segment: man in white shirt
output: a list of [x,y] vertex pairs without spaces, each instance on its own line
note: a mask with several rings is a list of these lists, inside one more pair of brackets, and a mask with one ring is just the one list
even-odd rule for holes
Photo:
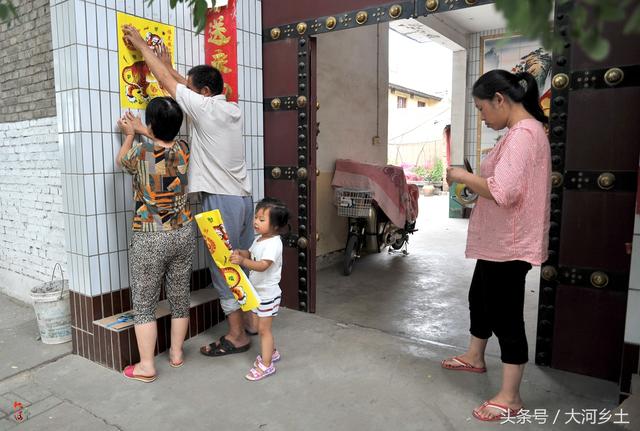
[[[248,249],[253,241],[253,207],[251,195],[251,183],[246,170],[244,148],[242,141],[242,118],[238,104],[228,102],[223,92],[224,86],[219,70],[207,65],[196,66],[189,71],[185,80],[173,67],[165,47],[161,45],[153,51],[133,26],[123,26],[124,38],[141,53],[147,65],[160,84],[178,103],[189,119],[191,157],[188,175],[190,193],[200,192],[204,211],[220,209],[231,245],[235,249]],[[214,286],[218,292],[221,305],[229,323],[229,333],[215,342],[201,348],[201,353],[208,356],[219,356],[247,351],[250,346],[250,341],[245,331],[242,311],[213,260],[209,258],[208,262]]]

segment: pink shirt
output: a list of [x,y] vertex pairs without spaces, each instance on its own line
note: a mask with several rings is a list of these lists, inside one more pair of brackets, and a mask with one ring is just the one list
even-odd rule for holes
[[487,179],[487,183],[494,200],[479,197],[471,215],[468,230],[466,257],[500,262],[504,261],[521,260],[538,266],[547,259],[550,210],[551,170],[549,143],[542,124],[534,119],[526,119],[518,122],[503,136],[482,162],[480,175]]

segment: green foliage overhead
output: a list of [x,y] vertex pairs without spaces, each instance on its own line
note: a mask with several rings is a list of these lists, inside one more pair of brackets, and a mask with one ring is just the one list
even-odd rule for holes
[[[175,9],[178,3],[185,3],[193,9],[193,25],[197,33],[201,33],[205,26],[208,7],[207,0],[169,0],[170,8]],[[147,0],[147,3],[150,5],[155,1],[153,0]],[[216,2],[213,0],[211,2],[212,6],[214,6]]]
[[[595,60],[602,60],[607,57],[610,49],[609,41],[603,37],[603,29],[606,23],[619,22],[625,34],[640,33],[640,0],[575,0],[570,15],[570,29],[571,39],[577,42],[588,55]],[[508,24],[508,29],[512,32],[521,34],[529,38],[541,40],[545,48],[553,50],[562,46],[560,36],[553,33],[549,19],[552,15],[554,4],[553,0],[495,0],[496,9],[502,12]],[[570,0],[555,0],[560,3],[566,3]],[[627,10],[632,12],[627,16]]]
[[0,0],[0,23],[11,22],[12,19],[17,18],[17,13],[15,8],[11,1],[12,0]]

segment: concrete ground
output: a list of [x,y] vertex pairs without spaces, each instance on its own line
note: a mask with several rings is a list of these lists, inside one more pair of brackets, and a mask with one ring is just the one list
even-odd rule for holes
[[[488,373],[483,375],[443,370],[440,365],[441,358],[460,352],[466,343],[467,310],[463,299],[472,265],[447,251],[461,250],[460,240],[421,221],[421,232],[413,237],[410,257],[378,255],[365,258],[354,270],[353,278],[332,277],[330,268],[319,277],[318,316],[284,309],[274,323],[276,343],[283,356],[275,375],[261,382],[249,382],[243,379],[258,351],[258,339],[248,353],[218,358],[203,357],[197,349],[225,332],[224,323],[186,342],[184,368],[170,369],[166,354],[157,357],[158,380],[150,385],[126,380],[119,374],[77,356],[51,351],[51,347],[36,343],[31,310],[0,297],[0,320],[3,361],[20,367],[0,377],[0,430],[224,430],[415,430],[546,429],[579,430],[585,427],[575,422],[585,419],[570,413],[586,410],[612,411],[608,420],[598,414],[599,429],[616,429],[617,384],[535,366],[526,368],[522,395],[531,414],[528,424],[483,424],[471,417],[471,410],[498,389],[502,367],[494,349],[487,359]],[[15,400],[26,406],[28,420],[16,425],[10,411]],[[5,330],[15,327],[16,315],[26,320],[16,325],[33,328],[13,338],[5,338]],[[455,219],[447,229],[458,234],[464,230],[464,221]],[[635,416],[621,418],[631,423],[629,429],[638,429],[640,418]],[[378,279],[380,283],[354,285],[359,276],[363,280]],[[378,267],[387,268],[387,274],[369,272]],[[329,298],[334,302],[334,316],[330,316]],[[56,347],[69,350],[69,344]]]
[[[0,400],[4,411],[14,401],[19,400],[27,407],[29,418],[16,427],[9,414],[0,420],[0,429],[33,430],[250,430],[477,430],[499,426],[479,423],[470,416],[472,408],[497,388],[500,375],[499,361],[493,357],[488,358],[489,373],[483,375],[446,371],[440,368],[439,358],[456,352],[450,348],[416,341],[377,330],[344,324],[317,316],[284,310],[275,323],[275,332],[282,357],[277,374],[262,382],[247,382],[243,377],[257,353],[257,342],[249,353],[219,358],[207,358],[198,353],[198,347],[223,333],[224,324],[187,342],[185,367],[170,369],[166,354],[158,357],[159,379],[150,385],[126,380],[121,375],[72,354],[0,382]],[[570,410],[615,408],[615,384],[530,366],[525,377],[524,396],[531,410],[544,408],[550,423],[559,411],[556,427],[545,428],[582,429],[582,425],[566,424]],[[530,424],[500,426],[521,430],[539,429],[543,414],[541,410],[537,420]],[[616,429],[610,422],[601,429]]]
[[4,295],[0,295],[0,381],[31,368],[57,359],[71,352],[71,343],[56,345],[45,345],[39,339],[39,333],[33,307],[11,299]]
[[[419,217],[416,226],[418,231],[409,238],[409,255],[381,253],[366,254],[356,262],[352,273],[349,277],[342,276],[342,262],[317,272],[317,314],[336,321],[349,323],[425,342],[442,344],[462,351],[469,341],[469,316],[467,295],[476,261],[464,258],[468,219],[448,219],[448,195],[420,197]],[[534,358],[540,271],[539,267],[535,267],[528,273],[525,300],[525,320],[530,352],[530,360]],[[497,340],[492,339],[487,348],[487,354],[500,355]]]

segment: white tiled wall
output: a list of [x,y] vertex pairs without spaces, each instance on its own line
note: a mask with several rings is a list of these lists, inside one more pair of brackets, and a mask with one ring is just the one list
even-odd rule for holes
[[238,48],[238,81],[239,103],[244,115],[244,139],[247,167],[252,178],[253,195],[255,202],[264,196],[263,115],[262,102],[263,98],[262,83],[262,38],[261,15],[261,1],[255,0],[237,0]]
[[640,345],[640,213],[636,212],[635,218],[633,242],[632,243],[632,255],[630,273],[630,278],[626,317],[625,338],[625,342]]
[[[121,145],[121,136],[114,126],[122,111],[119,102],[116,12],[123,12],[176,26],[176,68],[183,76],[194,65],[207,63],[204,57],[204,34],[197,35],[193,30],[191,11],[180,2],[173,11],[167,1],[155,0],[152,5],[142,0],[51,0],[51,8],[58,134],[63,156],[62,183],[67,253],[72,291],[93,296],[128,287],[128,242],[133,208],[131,178],[115,165],[115,157]],[[261,2],[257,0],[237,0],[239,82],[240,106],[244,115],[244,141],[248,168],[252,179],[255,201],[263,196],[262,66],[261,51]],[[205,266],[205,250],[201,240],[194,258],[194,270]]]
[[478,171],[476,166],[478,113],[475,107],[471,93],[473,85],[480,75],[480,41],[482,36],[488,36],[506,33],[506,29],[494,29],[476,33],[469,34],[469,47],[467,51],[467,89],[466,100],[467,106],[466,110],[465,139],[465,157],[467,157],[475,171]]

